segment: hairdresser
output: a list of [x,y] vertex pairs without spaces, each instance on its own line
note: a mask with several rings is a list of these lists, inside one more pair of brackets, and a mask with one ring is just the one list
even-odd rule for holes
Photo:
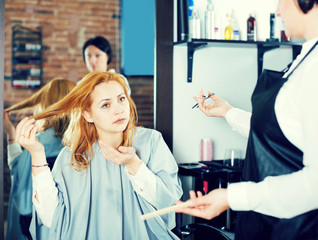
[[[105,71],[112,72],[116,73],[114,69],[108,69],[108,65],[111,63],[112,59],[112,49],[110,44],[108,40],[105,38],[101,36],[96,36],[96,37],[88,39],[84,44],[82,48],[83,59],[85,63],[87,68],[90,72],[95,71]],[[127,79],[123,76],[128,87],[128,92],[130,96],[131,92]]]
[[190,192],[192,206],[179,211],[195,216],[211,219],[229,208],[239,211],[237,220],[235,236],[236,240],[257,240],[286,239],[290,240],[303,239],[308,240],[318,239],[318,157],[317,153],[318,141],[318,101],[317,97],[318,85],[318,0],[280,0],[277,7],[276,16],[281,17],[285,26],[286,34],[290,37],[305,39],[301,52],[286,72],[276,72],[264,70],[252,95],[252,114],[234,108],[224,100],[215,95],[210,97],[215,101],[213,105],[204,101],[203,92],[196,99],[202,112],[211,117],[224,117],[230,125],[241,132],[247,132],[243,129],[249,129],[247,151],[242,178],[243,182],[230,184],[227,189],[217,189],[204,196],[200,193]]

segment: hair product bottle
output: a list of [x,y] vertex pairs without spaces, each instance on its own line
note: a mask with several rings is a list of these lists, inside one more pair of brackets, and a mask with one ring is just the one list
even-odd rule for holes
[[233,32],[232,23],[231,14],[229,13],[226,14],[227,25],[224,32],[224,39],[227,40],[233,40]]
[[232,20],[233,36],[233,40],[238,40],[242,39],[240,37],[240,31],[239,26],[234,10],[232,12]]
[[257,41],[257,37],[256,24],[255,14],[253,13],[252,12],[249,16],[249,17],[247,21],[247,40],[250,41]]
[[223,39],[221,38],[220,27],[220,23],[219,19],[217,15],[215,15],[215,19],[214,30],[213,39]]
[[190,38],[200,39],[201,37],[201,28],[200,19],[198,13],[196,9],[194,9],[192,13],[192,20],[190,21],[192,26],[191,29],[192,27],[192,37]]
[[212,0],[208,0],[207,9],[205,12],[205,38],[208,39],[213,39],[214,37],[215,21],[214,8],[212,4]]

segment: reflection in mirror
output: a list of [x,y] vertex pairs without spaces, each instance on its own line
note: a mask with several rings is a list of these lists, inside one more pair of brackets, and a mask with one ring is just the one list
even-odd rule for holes
[[[64,78],[54,78],[33,95],[26,99],[6,109],[4,113],[4,131],[7,136],[7,163],[10,170],[11,182],[11,189],[9,199],[6,232],[7,239],[32,239],[29,229],[32,217],[32,200],[31,155],[26,149],[22,149],[18,142],[30,138],[25,129],[22,135],[19,136],[10,120],[11,113],[16,111],[20,112],[28,109],[32,110],[32,116],[45,110],[53,104],[66,96],[77,84]],[[69,116],[65,115],[62,119],[47,119],[36,122],[37,130],[37,137],[39,141],[45,149],[45,153],[49,168],[52,169],[56,158],[63,147],[62,141],[62,137],[69,123]]]
[[[34,89],[18,88],[13,88],[11,79],[16,66],[13,60],[13,48],[12,27],[18,24],[29,29],[41,29],[41,44],[42,56],[40,68],[43,86],[56,77],[63,77],[75,82],[81,79],[88,71],[83,60],[82,47],[87,39],[100,35],[108,39],[113,50],[113,59],[108,68],[115,69],[117,73],[121,71],[120,57],[121,49],[120,42],[121,32],[120,28],[121,0],[115,0],[110,1],[100,0],[66,0],[62,2],[58,0],[47,0],[23,2],[16,0],[8,0],[4,2],[5,16],[4,25],[5,34],[4,67],[4,108],[7,108],[23,100],[37,92],[38,88]],[[152,128],[153,126],[153,77],[127,77],[131,88],[132,94],[137,106],[139,114],[139,125]],[[3,156],[4,156],[3,166],[4,170],[4,207],[3,211],[5,226],[7,217],[9,195],[11,186],[10,171],[7,162],[7,137],[4,136]],[[11,121],[14,126],[26,115],[24,114],[12,114]],[[34,76],[27,75],[27,79],[32,80]],[[33,62],[28,69],[33,69]],[[40,70],[33,70],[34,73]],[[20,67],[20,71],[25,67]]]

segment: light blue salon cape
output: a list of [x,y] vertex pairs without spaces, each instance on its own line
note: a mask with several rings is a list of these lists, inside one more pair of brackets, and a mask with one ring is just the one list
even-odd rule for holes
[[[6,237],[7,240],[16,240],[25,239],[25,237],[22,233],[20,225],[20,215],[25,215],[32,216],[32,179],[31,158],[30,153],[24,149],[22,153],[14,159],[12,163],[11,174],[11,187],[8,210],[8,219]],[[38,140],[44,145],[45,149],[45,153],[47,157],[56,157],[64,146],[62,145],[60,137],[54,137],[54,128],[50,128],[45,131],[37,134]]]
[[[115,164],[106,160],[97,144],[93,145],[94,156],[87,171],[76,171],[70,165],[70,150],[67,146],[62,150],[55,163],[52,174],[57,187],[59,200],[48,236],[43,233],[43,228],[47,229],[41,222],[40,218],[34,213],[30,229],[34,239],[74,239],[78,240],[85,239],[138,240],[149,239],[154,240],[179,239],[170,230],[175,227],[175,213],[170,213],[144,221],[140,219],[140,215],[157,210],[153,206],[135,192],[131,183],[124,170],[124,166]],[[159,132],[144,128],[137,128],[132,145],[136,150],[137,155],[156,176],[156,193],[157,209],[164,208],[175,204],[182,194],[182,190],[178,174],[178,167],[174,158]]]

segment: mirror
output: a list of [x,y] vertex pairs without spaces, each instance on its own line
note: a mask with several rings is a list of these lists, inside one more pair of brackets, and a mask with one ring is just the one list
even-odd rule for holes
[[[0,4],[0,86],[1,84],[0,91],[0,132],[3,132],[3,110],[2,112],[3,106],[3,81],[4,71],[3,73],[4,67],[4,57],[3,59],[4,53],[4,1],[1,1]],[[4,214],[3,201],[3,182],[4,177],[3,175],[4,157],[3,150],[2,153],[0,157],[0,190],[1,194],[0,201],[0,236],[3,237],[4,235],[4,223],[3,218]],[[0,138],[0,148],[2,151],[3,147],[3,138],[4,137]]]
[[[30,96],[39,89],[21,89],[13,88],[11,84],[12,66],[12,27],[17,24],[31,29],[35,29],[40,26],[42,31],[42,85],[53,79],[54,77],[61,76],[75,82],[81,79],[88,71],[83,61],[82,54],[82,46],[87,39],[98,35],[102,35],[108,39],[113,49],[113,59],[109,67],[121,72],[121,25],[120,21],[121,9],[121,0],[112,1],[98,0],[91,1],[71,0],[67,0],[57,4],[55,1],[47,0],[24,3],[6,0],[8,1],[1,1],[1,42],[1,56],[4,56],[4,67],[0,68],[5,70],[1,74],[1,78],[4,89],[4,94],[1,94],[1,100],[2,108],[8,107]],[[139,125],[147,127],[153,128],[153,76],[146,77],[130,77],[128,78],[132,91],[132,95],[136,103],[139,114]],[[1,227],[6,220],[10,187],[10,171],[7,165],[6,147],[7,148],[6,138],[4,135],[3,140],[3,158],[0,166],[1,174],[5,173],[0,183],[4,190],[3,203],[0,207],[4,217]],[[22,116],[18,116],[12,120],[15,126]],[[1,127],[3,127],[3,112],[1,109]]]

